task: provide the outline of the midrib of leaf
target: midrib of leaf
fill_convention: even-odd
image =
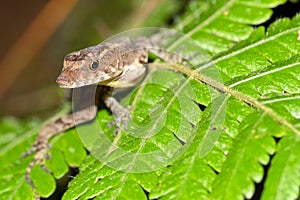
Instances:
[[[198,73],[202,70],[212,66],[222,61],[242,53],[246,51],[254,48],[265,43],[272,41],[282,36],[298,30],[300,28],[297,26],[282,32],[280,32],[264,39],[262,39],[238,50],[212,60],[200,67],[193,71],[185,67],[177,65],[170,65],[170,68],[180,72],[189,76],[187,82],[190,78],[194,78],[200,82],[204,83],[216,89],[227,93],[242,101],[262,110],[272,117],[279,123],[284,126],[288,128],[297,135],[300,136],[300,132],[294,125],[289,122],[283,117],[274,112],[274,111],[257,100],[244,94],[232,89],[232,87],[238,84],[234,84],[230,86],[226,86],[205,76]],[[297,64],[291,64],[293,65],[283,67],[278,69],[274,69],[271,73],[273,73],[279,70],[283,70],[282,68],[286,67],[286,68],[295,66]],[[265,75],[269,72],[266,72],[262,75]],[[257,75],[258,78],[261,75]]]
[[[258,46],[276,39],[286,34],[290,33],[299,29],[298,25],[297,27],[292,28],[288,30],[278,33],[265,39],[261,40],[260,40],[249,45],[231,53],[217,58],[212,60],[200,67],[196,69],[196,71],[200,71],[205,69],[209,67],[222,61],[232,57],[240,54],[246,51]]]
[[[251,132],[253,134],[248,134],[247,138],[243,146],[242,151],[240,151],[239,155],[239,159],[236,160],[234,168],[231,172],[232,175],[230,177],[226,185],[226,186],[225,190],[224,195],[226,195],[228,190],[233,186],[230,185],[234,184],[233,179],[233,178],[237,173],[238,167],[240,164],[244,155],[247,145],[253,138],[253,136],[257,127],[265,116],[266,113],[265,113],[260,116],[260,117],[255,123]]]
[[[129,173],[127,172],[125,172],[120,181],[120,184],[117,190],[114,194],[114,196],[112,196],[112,199],[115,200],[120,193],[125,183],[127,178],[128,178]]]
[[[230,7],[232,6],[232,4],[237,0],[229,0],[225,5],[218,10],[212,15],[205,20],[197,26],[186,33],[185,32],[184,37],[181,37],[169,47],[171,49],[175,47],[182,42],[185,38],[190,37],[195,33],[200,30],[204,27],[206,26],[218,17],[225,11]]]
[[[265,100],[261,102],[264,104],[270,104],[278,102],[293,100],[300,99],[300,94],[296,95],[290,96],[283,96],[279,98],[269,100]]]
[[[261,73],[256,75],[242,80],[228,86],[228,87],[232,88],[243,83],[245,83],[249,81],[251,81],[257,78],[272,74],[273,73],[277,72],[290,68],[294,67],[300,64],[300,62],[297,62],[295,63],[281,67],[265,72]]]
[[[172,69],[184,74],[188,75],[190,77],[185,81],[188,81],[193,78],[197,80],[202,83],[206,84],[217,90],[227,93],[242,101],[262,110],[263,111],[273,118],[280,124],[288,128],[294,133],[299,136],[300,136],[300,132],[294,125],[289,122],[283,117],[276,113],[270,108],[264,105],[264,104],[253,98],[229,87],[224,85],[197,72],[199,70],[192,70],[184,66],[175,64],[170,64],[166,65],[165,63],[164,67],[168,66]]]

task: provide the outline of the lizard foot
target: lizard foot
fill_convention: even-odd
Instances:
[[[115,137],[119,131],[123,128],[126,130],[128,129],[128,121],[132,119],[132,117],[129,110],[130,110],[130,107],[125,108],[121,107],[123,108],[118,109],[116,113],[114,114],[115,116],[115,120],[107,125],[109,126],[107,127],[111,128],[115,125],[116,127],[113,133]]]

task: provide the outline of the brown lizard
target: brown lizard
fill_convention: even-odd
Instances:
[[[117,132],[123,125],[126,129],[127,120],[130,119],[130,112],[121,106],[118,102],[112,95],[112,88],[126,88],[134,85],[145,76],[147,69],[148,57],[148,53],[151,52],[169,63],[184,63],[185,59],[175,54],[170,53],[156,45],[149,39],[144,37],[140,37],[134,40],[124,37],[117,40],[106,42],[77,51],[71,53],[65,56],[62,71],[56,81],[60,87],[72,89],[77,88],[84,89],[90,85],[98,85],[98,90],[97,95],[93,97],[96,101],[92,100],[86,105],[81,105],[72,113],[62,117],[53,122],[46,125],[41,129],[33,146],[24,156],[35,152],[34,158],[27,168],[25,178],[34,190],[34,186],[29,176],[34,165],[40,164],[44,170],[50,173],[44,165],[44,160],[49,158],[47,151],[49,147],[49,139],[58,134],[77,125],[93,120],[95,118],[97,110],[97,100],[102,100],[106,106],[112,113],[116,117],[114,122]]]

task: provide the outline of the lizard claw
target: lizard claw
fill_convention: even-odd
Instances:
[[[29,150],[21,155],[21,158],[24,158],[36,152],[37,151],[37,147],[35,143]]]
[[[50,170],[48,169],[44,163],[45,162],[41,162],[40,164],[42,169],[49,174],[51,174]],[[47,158],[46,157],[46,159],[47,159]]]
[[[36,142],[29,150],[21,155],[22,160],[23,159],[32,154],[39,151],[41,150],[38,150],[38,145]],[[47,143],[43,144],[47,147],[44,148],[49,149],[51,148],[51,145]],[[45,158],[48,160],[52,159],[51,158],[51,156],[47,153]]]

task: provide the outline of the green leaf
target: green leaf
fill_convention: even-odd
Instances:
[[[270,161],[270,155],[275,153],[275,141],[272,136],[280,137],[290,132],[293,134],[300,134],[295,125],[299,125],[299,77],[297,72],[299,69],[299,42],[297,41],[299,25],[299,14],[292,21],[284,19],[272,25],[270,29],[272,33],[267,32],[266,37],[260,29],[253,33],[249,40],[243,42],[231,50],[220,55],[210,62],[200,67],[200,69],[210,68],[214,63],[223,73],[223,77],[228,78],[229,87],[237,89],[240,93],[224,87],[218,87],[222,90],[227,91],[237,99],[228,96],[226,106],[226,111],[227,115],[221,137],[211,152],[203,159],[219,173],[214,182],[208,199],[236,199],[251,198],[255,191],[255,187],[254,182],[258,183],[262,180],[264,173],[262,165],[267,165]],[[160,195],[170,198],[165,191],[168,189],[160,189]],[[244,102],[252,104],[257,108],[255,109],[244,103]],[[218,154],[222,163],[216,164]],[[276,46],[272,49],[264,49],[269,46]],[[195,77],[202,81],[201,76],[193,75]],[[276,48],[278,41],[282,45]],[[252,99],[258,97],[261,102]],[[199,176],[197,180],[207,179],[203,178]],[[177,194],[178,198],[182,197],[182,194]],[[286,47],[283,51],[282,46]],[[227,133],[230,137],[226,138]],[[229,68],[230,70],[222,71]],[[163,180],[169,182],[169,180]]]
[[[299,14],[292,20],[284,19],[282,20],[286,22],[284,26],[288,28],[273,35],[269,36],[269,32],[262,38],[253,40],[257,35],[262,36],[261,31],[262,30],[258,30],[259,34],[253,33],[255,36],[251,37],[249,41],[243,43],[243,45],[239,45],[231,50],[229,50],[226,54],[220,56],[213,61],[208,63],[200,68],[203,69],[216,65],[220,70],[223,77],[223,81],[227,81],[234,78],[240,77],[241,79],[245,76],[255,71],[259,72],[259,71],[264,69],[273,63],[286,60],[299,53],[300,49],[300,45],[297,41],[299,25],[296,24],[299,19]],[[281,30],[282,26],[276,27]]]
[[[32,180],[35,187],[41,197],[49,197],[55,190],[55,181],[53,177],[41,168],[41,166],[37,166],[35,167],[34,167],[30,175],[31,180]]]
[[[80,140],[77,135],[76,131],[74,130],[70,130],[66,132],[65,132],[58,141],[56,141],[53,145],[56,149],[60,149],[64,156],[65,156],[65,160],[66,160],[69,166],[71,166],[75,167],[80,165],[85,158],[86,154],[86,151],[83,146]]]
[[[264,190],[261,199],[296,199],[299,195],[299,191],[298,189],[300,184],[299,179],[300,173],[299,175],[300,167],[299,156],[300,152],[299,137],[294,135],[293,135],[282,138],[278,144],[277,152],[272,161],[270,169],[268,170],[268,174],[267,179],[264,185]]]
[[[34,197],[34,193],[31,188],[29,184],[25,181],[25,170],[29,163],[29,162],[28,158],[27,160],[22,160],[18,163],[13,165],[3,170],[2,168],[2,171],[0,175],[0,194],[1,198],[6,199],[25,199],[32,200]]]
[[[236,199],[251,198],[255,190],[254,182],[259,183],[262,179],[264,174],[262,164],[267,164],[270,159],[269,154],[273,154],[275,151],[275,140],[267,133],[271,131],[266,127],[260,128],[261,124],[265,125],[266,121],[264,114],[257,114],[246,119],[249,124],[244,128],[236,139],[233,144],[232,149],[228,155],[226,160],[222,167],[221,172],[215,180],[214,183],[211,195],[211,199]]]
[[[34,141],[37,133],[40,126],[37,126],[38,122],[35,120],[21,122],[13,118],[7,117],[2,119],[0,123],[1,135],[3,143],[0,149],[0,160],[1,164],[0,167],[2,171],[0,178],[1,182],[0,186],[0,190],[1,198],[8,199],[34,199],[34,193],[30,185],[26,182],[25,178],[25,174],[26,168],[29,164],[33,157],[29,156],[26,158],[21,158],[22,154],[26,152],[30,148]],[[33,181],[37,185],[36,189],[39,192],[41,196],[46,197],[50,196],[54,191],[56,186],[53,177],[45,172],[36,166],[30,175]],[[69,108],[68,106],[65,106],[60,113],[58,113],[56,117],[66,113]],[[58,174],[60,173],[55,171],[54,174]],[[60,167],[55,166],[55,168],[60,169]],[[47,180],[47,184],[43,183]],[[58,177],[62,174],[55,176]]]
[[[209,191],[211,191],[213,181],[216,177],[214,170],[210,167],[207,161],[200,158],[199,155],[200,146],[199,143],[206,129],[209,124],[209,112],[205,112],[203,116],[203,120],[201,126],[196,128],[200,131],[193,142],[190,147],[181,158],[174,163],[169,167],[163,169],[159,178],[158,184],[156,188],[150,194],[150,199],[170,199],[174,198],[183,199],[193,199],[196,197],[200,199],[208,199],[209,195]]]
[[[260,27],[255,29],[251,26],[265,22],[272,15],[270,9],[286,1],[270,0],[253,1],[247,0],[218,1],[192,1],[183,15],[177,22],[177,28],[193,39],[194,43],[207,51],[213,58],[209,60],[202,60],[196,56],[196,62],[203,64],[193,66],[193,70],[186,67],[178,68],[184,75],[168,70],[151,70],[142,84],[123,100],[123,105],[132,105],[133,119],[129,124],[128,130],[121,130],[114,138],[112,129],[106,125],[114,119],[106,109],[99,110],[96,120],[92,123],[83,125],[54,138],[51,142],[53,148],[49,151],[52,159],[45,163],[55,178],[60,178],[67,173],[68,166],[79,167],[80,172],[69,184],[62,199],[229,199],[249,199],[258,194],[255,184],[264,184],[261,199],[293,199],[298,198],[299,179],[298,148],[300,120],[300,65],[299,61],[300,49],[299,37],[300,14],[291,19],[279,19],[268,28]],[[20,160],[20,156],[33,142],[38,129],[34,129],[24,134],[30,128],[18,122],[5,122],[1,127],[10,131],[1,133],[2,140],[0,152],[3,173],[0,177],[0,194],[6,199],[33,199],[34,193],[24,179],[26,167],[32,157]],[[47,198],[55,189],[54,178],[36,166],[31,174],[32,180],[37,186],[38,193]],[[175,49],[185,43],[185,37],[180,37],[169,47]],[[90,155],[86,156],[86,152],[83,145],[89,150]],[[269,171],[263,170],[269,165]],[[186,52],[191,55],[196,52]],[[213,76],[217,72],[217,78]]]
[[[22,123],[13,118],[8,117],[6,118],[1,119],[0,123],[1,131],[1,137],[0,160],[0,169],[4,169],[8,167],[8,166],[21,158],[22,153],[24,153],[26,148],[30,143],[29,138],[36,133],[37,129],[33,129],[34,126],[38,126],[36,121],[32,121],[24,122]],[[33,140],[33,138],[31,138],[31,143]]]
[[[104,166],[98,161],[94,159],[94,162],[79,174],[74,181],[70,183],[70,187],[72,187],[72,190],[68,190],[64,195],[62,199],[87,199],[96,197],[96,199],[113,199],[117,197],[123,199],[148,199],[143,191],[143,187],[147,190],[151,189],[155,185],[157,177],[155,173],[139,174],[131,174],[119,172],[115,170],[108,167]]]
[[[269,8],[275,7],[286,2],[285,0],[259,0],[254,2],[253,0],[231,0],[227,1],[223,0],[219,0],[213,1],[207,0],[205,1],[192,1],[185,14],[182,16],[177,25],[177,29],[185,33],[187,37],[191,37],[205,50],[209,52],[213,55],[226,50],[234,45],[238,41],[245,39],[252,33],[253,29],[250,25],[256,25],[264,22],[271,17],[272,12]]]
[[[53,172],[53,176],[56,178],[60,178],[65,174],[68,172],[68,166],[63,156],[62,152],[56,149],[52,149],[51,153],[50,154],[51,158],[50,160],[46,160],[46,165],[49,170]]]

